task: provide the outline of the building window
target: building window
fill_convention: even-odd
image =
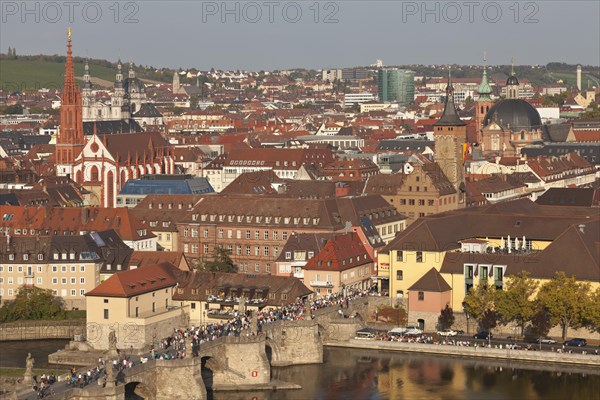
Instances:
[[[76,296],[76,291],[77,290],[73,289],[71,291],[71,296]]]
[[[53,279],[52,277],[52,284],[58,284],[58,278],[54,277]]]
[[[420,198],[419,203],[418,201],[419,206],[424,206],[425,204],[425,200],[421,199]]]
[[[246,230],[245,233],[245,237],[247,240],[251,239],[251,232],[250,230]]]
[[[273,240],[278,240],[278,233],[277,231],[273,231]]]
[[[105,320],[108,320],[109,318],[109,309],[104,309],[103,312],[104,315],[103,316]]]
[[[264,246],[264,253],[263,253],[265,257],[268,257],[269,255],[269,248],[268,246]]]
[[[264,240],[268,240],[269,238],[269,233],[268,231],[264,231]]]
[[[250,245],[246,245],[245,248],[245,252],[246,256],[250,256],[251,254],[251,247]]]
[[[256,230],[255,233],[255,237],[254,235],[255,240],[260,240],[260,231]]]
[[[209,254],[209,246],[208,244],[204,244],[203,247],[203,253],[205,254]]]
[[[37,283],[38,285],[42,285],[42,277],[38,277],[37,279]]]
[[[260,265],[259,263],[255,263],[255,272],[260,272]]]
[[[198,254],[199,246],[198,244],[192,244],[191,249],[193,254]]]
[[[396,261],[400,261],[399,262],[403,261],[403,251],[397,251],[396,256]]]
[[[255,248],[254,255],[256,256],[260,256],[260,246],[255,246]]]
[[[423,262],[423,253],[421,251],[417,251],[419,252],[416,252],[416,262],[420,262],[419,263]]]
[[[223,237],[224,239],[224,231],[223,229],[219,229],[218,232],[218,237],[222,239]]]
[[[85,284],[85,279],[86,278],[82,277],[80,279],[80,284]]]
[[[189,235],[189,228],[184,228],[183,232],[183,236],[186,237],[190,236]]]
[[[419,301],[423,301],[424,299],[424,292],[420,291],[418,293],[418,299]]]
[[[267,263],[265,267],[265,269],[266,273],[270,273],[271,271],[271,264],[269,263]]]
[[[287,240],[288,238],[288,233],[284,231],[283,233],[282,231],[282,240]]]
[[[403,280],[403,271],[401,270],[397,270],[396,273],[396,279],[399,280]]]
[[[194,238],[197,238],[198,236],[198,229],[196,228],[192,228],[191,232],[191,236]]]
[[[414,206],[415,204],[415,199],[409,199],[409,205]]]

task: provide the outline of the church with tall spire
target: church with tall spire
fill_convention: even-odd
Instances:
[[[457,111],[454,99],[454,88],[452,82],[451,72],[449,70],[448,81],[446,88],[445,104],[443,113],[437,122],[433,124],[434,131],[435,151],[434,159],[439,165],[443,172],[452,184],[459,194],[459,201],[464,207],[465,199],[465,156],[467,139],[466,134],[466,123],[462,121]]]
[[[75,82],[74,68],[72,54],[71,28],[68,29],[67,53],[63,91],[61,95],[60,125],[56,141],[55,162],[57,175],[71,177],[73,176],[73,167],[76,159],[82,151],[85,141],[84,136],[82,114],[82,96]]]
[[[137,179],[146,174],[173,174],[175,170],[173,150],[167,140],[158,132],[124,133],[102,134],[97,129],[98,122],[93,122],[93,133],[84,137],[82,97],[82,93],[88,93],[90,89],[89,76],[87,68],[82,91],[75,84],[75,79],[72,52],[71,31],[69,30],[68,37],[64,87],[61,98],[61,113],[60,128],[57,135],[55,152],[56,172],[58,176],[68,176],[91,193],[92,205],[115,208],[117,195],[128,179]],[[135,89],[135,81],[129,81],[132,92],[139,90],[139,86]],[[128,87],[124,85],[123,90],[127,93]]]

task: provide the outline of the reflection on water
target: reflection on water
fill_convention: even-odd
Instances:
[[[600,400],[600,376],[565,372],[573,369],[565,366],[562,370],[547,371],[531,366],[512,364],[508,361],[472,360],[436,356],[335,348],[326,348],[324,352],[325,364],[282,368],[273,368],[272,375],[274,379],[297,383],[302,386],[302,390],[286,390],[263,392],[214,392],[214,400],[354,400],[420,399],[435,400],[484,399],[528,399],[535,400],[558,399]],[[47,355],[65,346],[69,342],[65,340],[43,340],[45,341],[0,342],[0,367],[24,368],[27,352],[31,352],[36,361],[36,369],[48,368]]]
[[[49,367],[48,362],[48,355],[60,349],[63,349],[70,342],[67,340],[41,340],[37,341],[20,341],[0,342],[0,368],[25,368],[25,360],[29,351],[35,360],[35,369],[43,369]]]
[[[273,378],[297,383],[303,386],[301,390],[254,393],[215,393],[215,400],[249,399],[316,400],[358,399],[362,400],[405,399],[449,400],[470,399],[578,399],[599,400],[600,376],[551,371],[531,370],[512,368],[509,362],[472,360],[433,356],[332,348],[326,348],[324,354],[326,362],[321,365],[299,366],[273,369]]]

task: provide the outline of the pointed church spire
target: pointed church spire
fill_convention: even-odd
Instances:
[[[514,68],[514,57],[515,56],[511,57],[511,76],[514,76],[515,75]]]
[[[448,82],[446,88],[446,94],[445,105],[443,113],[439,120],[433,126],[461,126],[466,125],[460,118],[457,112],[456,107],[454,101],[454,89],[452,84],[451,71],[449,67],[448,78]]]
[[[482,79],[477,91],[479,96],[477,101],[487,101],[491,100],[490,95],[492,91],[488,81],[487,72],[487,66],[486,51],[484,51],[484,59],[483,57],[484,65]]]

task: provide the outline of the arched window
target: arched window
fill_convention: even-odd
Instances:
[[[94,166],[91,167],[90,172],[90,181],[93,182],[98,182],[99,180],[99,172],[98,167],[94,165]]]
[[[107,207],[111,208],[114,207],[114,188],[115,184],[114,173],[110,170],[107,174],[106,184],[107,186]]]

